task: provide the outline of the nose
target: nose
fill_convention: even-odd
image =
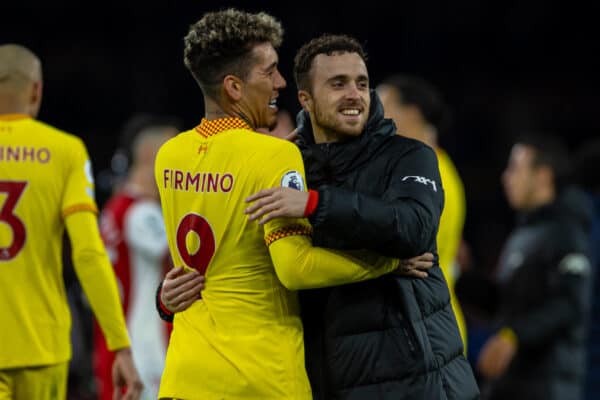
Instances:
[[[346,97],[350,99],[356,99],[360,98],[360,90],[356,82],[352,82],[348,85],[348,89],[346,93]]]
[[[274,86],[276,90],[279,90],[285,88],[287,85],[286,81],[278,70],[275,71]]]

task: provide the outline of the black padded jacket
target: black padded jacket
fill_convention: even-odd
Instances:
[[[435,265],[424,280],[389,275],[361,283],[300,292],[302,319],[304,324],[306,364],[315,399],[344,399],[351,400],[402,399],[421,400],[474,399],[480,396],[471,368],[463,355],[463,347],[453,312],[446,282],[439,267]],[[418,141],[399,136],[392,121],[383,118],[383,109],[376,95],[372,92],[370,115],[365,131],[358,137],[344,142],[315,145],[308,115],[302,111],[298,114],[299,139],[298,143],[304,159],[308,187],[319,190],[319,203],[311,219],[314,229],[313,244],[319,246],[340,249],[366,249],[377,253],[400,258],[409,258],[427,251],[436,253],[436,235],[444,198],[435,153],[431,148]]]
[[[485,396],[490,399],[534,399],[557,400],[582,398],[585,367],[587,324],[591,306],[591,292],[593,280],[590,259],[589,229],[591,221],[592,206],[581,192],[573,187],[563,191],[556,201],[521,216],[520,224],[510,235],[502,252],[498,268],[498,278],[500,285],[500,308],[498,325],[512,328],[518,339],[518,350],[505,375],[491,385]]]

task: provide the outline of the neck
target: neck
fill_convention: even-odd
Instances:
[[[536,197],[536,206],[539,207],[546,205],[554,201],[555,197],[555,191],[552,187],[547,187],[537,192],[538,194]]]
[[[315,126],[313,126],[313,131],[314,139],[316,144],[329,143],[340,142],[342,138],[336,132],[319,129],[315,129]]]
[[[411,130],[409,136],[424,143],[433,148],[437,147],[437,134],[434,128],[426,124],[415,126],[415,129]]]
[[[29,110],[27,106],[21,102],[16,101],[13,99],[7,99],[0,95],[0,114],[19,114],[30,115]]]
[[[239,110],[233,105],[227,105],[221,106],[215,101],[209,98],[204,97],[205,105],[205,119],[211,120],[230,117],[239,118],[243,119],[249,126],[255,129],[254,125],[251,122],[244,114],[243,112]]]
[[[424,142],[428,145],[434,149],[438,147],[438,141],[437,139],[438,137],[436,128],[430,125],[427,125],[425,129],[425,138]]]

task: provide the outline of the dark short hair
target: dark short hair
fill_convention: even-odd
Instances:
[[[355,38],[345,35],[325,34],[310,41],[302,46],[297,53],[294,60],[294,77],[298,90],[310,90],[310,72],[314,58],[320,54],[332,55],[338,53],[356,53],[366,62],[367,56],[362,46]]]
[[[566,145],[561,138],[552,133],[540,132],[524,132],[518,135],[514,143],[531,147],[534,151],[532,166],[536,167],[543,166],[547,166],[553,171],[554,177],[554,183],[558,190],[570,182],[572,175],[571,162],[568,149]]]
[[[389,86],[393,88],[397,91],[401,104],[406,105],[412,105],[418,108],[427,122],[435,127],[440,133],[448,127],[450,121],[449,111],[439,91],[431,84],[420,77],[404,75],[394,75],[385,79],[381,84]]]
[[[263,12],[255,14],[233,9],[206,13],[199,21],[192,25],[184,39],[184,62],[200,86],[205,95],[215,99],[218,92],[218,88],[224,77],[229,74],[245,79],[252,67],[251,53],[254,46],[261,43],[270,43],[277,49],[282,42],[283,30],[281,24],[273,17]]]

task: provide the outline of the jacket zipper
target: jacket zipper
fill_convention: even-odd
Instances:
[[[398,316],[400,320],[400,324],[402,328],[402,331],[408,343],[409,350],[412,356],[413,355],[414,356],[417,352],[413,338],[413,335],[411,335],[411,331],[407,328],[407,322],[408,320],[404,318],[404,316],[400,314],[398,314]]]

